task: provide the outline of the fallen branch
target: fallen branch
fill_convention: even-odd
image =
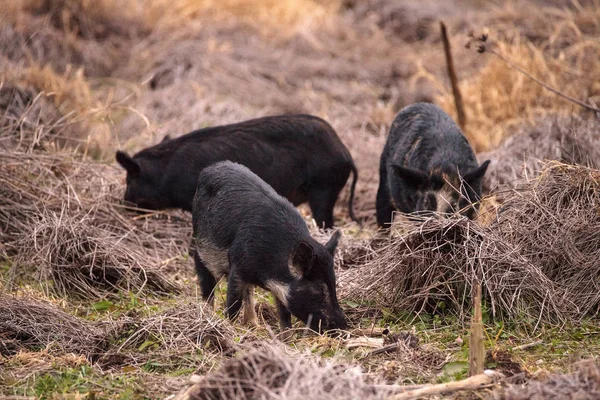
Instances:
[[[363,358],[367,358],[375,355],[384,353],[397,349],[401,345],[405,345],[405,343],[403,342],[397,342],[382,347],[374,350],[366,354]]]
[[[382,346],[384,341],[380,338],[373,338],[364,337],[360,338],[350,339],[345,342],[345,348],[350,349],[360,347],[365,347],[378,348]]]
[[[406,400],[417,399],[423,397],[451,393],[463,390],[476,390],[484,388],[494,384],[501,380],[504,376],[496,371],[487,370],[482,374],[476,375],[460,381],[429,385],[406,391],[408,392],[393,395],[387,398],[390,400]]]
[[[360,328],[354,329],[350,331],[351,334],[356,336],[360,336],[377,337],[386,335],[390,333],[390,331],[388,327],[384,328],[378,327],[373,327],[369,328]]]
[[[543,340],[540,339],[530,343],[517,346],[511,348],[511,351],[522,350],[537,346],[538,345],[543,343]]]

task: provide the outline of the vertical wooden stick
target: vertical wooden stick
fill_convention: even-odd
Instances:
[[[469,376],[474,376],[483,373],[484,369],[485,355],[485,349],[483,335],[482,312],[482,288],[479,280],[475,280],[472,290],[473,314],[470,329],[469,354]]]
[[[455,101],[455,105],[457,110],[458,120],[459,125],[466,135],[466,126],[467,122],[461,93],[458,85],[458,81],[451,52],[450,42],[448,36],[446,27],[442,20],[440,21],[441,35],[444,47],[447,69],[450,80]]]

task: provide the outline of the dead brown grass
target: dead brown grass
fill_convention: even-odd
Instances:
[[[351,269],[339,277],[342,298],[365,300],[396,312],[441,312],[452,309],[462,318],[469,317],[471,289],[477,278],[483,281],[485,294],[493,315],[517,319],[524,315],[536,320],[540,318],[546,322],[557,321],[564,317],[558,304],[559,296],[553,283],[535,265],[518,253],[514,245],[507,242],[493,230],[489,230],[465,219],[452,220],[432,218],[419,225],[409,225],[402,222],[396,224],[395,228],[403,233],[380,250],[364,266]]]
[[[488,159],[492,160],[484,179],[484,191],[493,191],[500,192],[514,188],[523,179],[532,179],[542,171],[546,161],[552,160],[568,164],[577,164],[594,168],[600,168],[600,130],[595,119],[582,119],[576,115],[564,116],[550,114],[535,120],[532,124],[526,123],[516,129],[514,133],[497,148],[488,152],[478,154],[478,159],[482,161]]]
[[[147,233],[136,229],[135,224],[120,213],[115,195],[114,168],[101,168],[100,164],[81,163],[64,154],[29,154],[10,152],[0,156],[0,234],[2,238],[4,257],[10,260],[12,280],[34,275],[40,282],[53,281],[51,289],[63,295],[76,294],[96,298],[114,295],[120,290],[140,292],[176,293],[180,287],[168,279],[159,271],[170,262],[174,262],[172,251],[179,249],[180,254],[185,241],[164,235],[159,222],[156,231]]]
[[[553,374],[548,376],[544,379],[536,380],[532,380],[522,385],[512,385],[495,391],[489,398],[496,400],[588,400],[600,398],[600,368],[598,365],[598,360],[588,360],[578,363],[575,367],[575,372],[568,374]]]
[[[550,6],[522,2],[507,2],[490,13],[483,14],[480,26],[488,24],[491,40],[495,50],[539,79],[571,96],[584,100],[595,99],[600,95],[599,76],[600,46],[594,36],[600,11],[600,7],[592,5],[571,8]],[[498,58],[484,53],[483,57],[487,57],[487,64],[475,75],[461,81],[463,97],[469,122],[468,136],[476,150],[481,151],[492,149],[513,132],[515,127],[524,121],[533,122],[535,118],[550,111],[571,112],[576,106],[546,90],[520,73],[512,69]],[[452,93],[448,91],[437,99],[442,107],[455,115]],[[532,18],[524,18],[525,14]]]
[[[368,385],[359,368],[349,365],[327,362],[306,355],[294,356],[280,346],[266,345],[250,351],[223,364],[219,371],[204,377],[190,392],[190,399],[204,400],[227,399],[256,399],[268,397],[295,399],[317,398],[323,399],[361,398],[374,399],[384,398],[384,394],[389,393],[385,388]]]
[[[544,275],[561,287],[566,305],[565,314],[580,318],[585,315],[597,316],[600,310],[600,170],[578,166],[570,166],[558,163],[550,163],[540,176],[529,182],[524,190],[520,190],[505,201],[499,214],[497,223],[493,226],[505,239],[518,246],[520,252],[539,268]]]
[[[77,318],[63,311],[53,304],[37,299],[4,295],[0,295],[0,354],[6,356],[13,355],[24,349],[31,350],[41,350],[45,349],[52,354],[61,354],[70,353],[81,354],[91,358],[96,357],[107,348],[107,338],[103,329],[95,324]]]
[[[600,171],[585,167],[554,164],[546,169],[539,178],[531,181],[507,197],[496,220],[486,227],[464,219],[431,218],[420,224],[397,223],[395,228],[400,234],[381,249],[363,266],[351,269],[339,277],[343,298],[365,298],[397,311],[442,311],[451,307],[464,317],[463,312],[470,309],[470,296],[474,282],[481,281],[484,287],[484,295],[494,316],[518,320],[525,318],[538,323],[578,321],[587,316],[597,315],[600,304],[597,283],[599,275],[600,221],[597,208],[600,203]]]
[[[119,343],[104,353],[99,361],[103,366],[126,365],[142,365],[150,361],[160,365],[163,370],[193,368],[199,373],[205,373],[211,370],[222,361],[223,357],[231,356],[239,349],[240,343],[255,340],[255,336],[250,332],[240,335],[228,321],[218,316],[199,299],[183,298],[170,307],[145,317],[126,317],[108,322],[111,337],[120,338]]]

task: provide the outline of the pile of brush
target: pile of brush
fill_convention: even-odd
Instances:
[[[553,374],[541,380],[532,380],[523,385],[514,384],[497,390],[493,392],[490,398],[494,400],[590,400],[600,398],[600,367],[598,361],[588,360],[577,364],[574,372],[569,374]]]
[[[59,306],[48,301],[30,297],[0,295],[0,356],[12,356],[22,350],[37,351],[44,350],[54,355],[77,354],[108,368],[124,365],[141,365],[151,360],[165,367],[187,367],[205,371],[210,369],[225,356],[233,354],[239,346],[234,340],[237,332],[229,322],[215,315],[213,311],[193,300],[183,299],[170,308],[149,317],[138,315],[123,315],[116,319],[103,318],[97,321],[91,321],[74,316],[62,310]],[[201,363],[189,354],[200,351],[204,356]],[[248,341],[253,340],[255,336],[249,334],[242,338]]]
[[[320,361],[317,357],[306,355],[292,355],[281,346],[271,345],[264,345],[224,363],[218,371],[200,378],[199,382],[176,398],[200,400],[278,398],[293,399],[377,399],[390,392],[383,386],[367,385],[360,368],[349,365]]]
[[[9,284],[22,277],[35,277],[42,282],[51,282],[50,289],[62,295],[77,295],[89,298],[104,298],[108,296],[118,296],[120,291],[167,293],[179,292],[179,285],[168,279],[162,271],[170,264],[182,260],[187,251],[189,231],[189,218],[176,216],[157,218],[124,213],[119,200],[122,189],[118,182],[116,169],[102,164],[81,162],[67,154],[28,154],[16,152],[0,152],[0,241],[4,244],[0,248],[0,257],[6,260],[11,267]]]
[[[524,317],[533,322],[555,322],[576,321],[591,315],[597,315],[600,305],[600,171],[584,167],[555,163],[549,165],[539,177],[524,184],[520,190],[509,194],[496,219],[486,227],[465,219],[431,218],[418,225],[399,222],[392,228],[397,231],[402,230],[402,235],[393,238],[364,264],[342,273],[339,280],[343,298],[367,300],[376,304],[397,311],[442,311],[452,308],[462,315],[470,309],[470,296],[474,284],[483,283],[484,296],[493,316],[517,320]]]

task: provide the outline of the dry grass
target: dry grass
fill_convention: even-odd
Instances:
[[[484,296],[488,299],[493,315],[517,319],[523,316],[555,322],[564,317],[558,303],[559,297],[553,284],[539,269],[519,253],[514,245],[507,242],[493,230],[488,229],[466,219],[442,219],[432,218],[419,225],[409,225],[402,222],[396,224],[395,229],[403,231],[400,237],[392,239],[387,246],[382,247],[365,265],[350,269],[339,278],[343,298],[366,300],[380,308],[384,307],[395,312],[437,312],[452,309],[465,319],[469,315],[472,287],[479,278],[484,284]]]
[[[81,69],[74,71],[69,68],[62,74],[57,74],[50,66],[40,67],[36,64],[33,66],[0,74],[1,109],[4,115],[2,126],[0,126],[0,139],[3,145],[15,149],[29,151],[36,149],[52,147],[59,148],[69,147],[78,149],[82,153],[98,158],[107,155],[103,153],[112,139],[109,123],[106,119],[110,105],[102,103],[92,94],[92,90]]]
[[[379,306],[401,311],[432,311],[452,308],[460,314],[469,309],[471,288],[478,280],[483,283],[484,295],[494,315],[516,320],[526,317],[531,321],[539,323],[578,321],[587,316],[597,315],[600,304],[598,281],[599,276],[600,222],[598,211],[600,200],[600,171],[584,167],[553,164],[544,171],[539,178],[524,184],[517,193],[508,194],[496,220],[486,227],[464,219],[431,218],[417,225],[400,222],[394,227],[401,234],[375,253],[365,265],[351,269],[339,277],[344,297],[369,299]]]
[[[286,0],[282,1],[272,0],[227,0],[223,1],[205,0],[180,0],[170,1],[161,0],[148,2],[144,6],[144,18],[149,26],[156,26],[160,30],[169,29],[179,29],[183,23],[206,18],[218,23],[232,19],[239,20],[266,34],[273,33],[273,28],[287,27],[286,35],[292,35],[312,24],[322,24],[333,14],[337,11],[339,5],[337,0],[326,2],[321,2],[313,0]]]
[[[34,350],[40,350],[45,349],[51,353],[56,354],[72,353],[85,355],[90,358],[96,357],[107,348],[107,338],[103,329],[95,324],[79,319],[63,311],[49,302],[31,298],[6,295],[0,295],[0,354],[4,356],[14,355],[23,349]]]
[[[497,400],[589,400],[600,398],[600,368],[598,365],[598,360],[588,360],[577,364],[573,373],[569,374],[553,374],[543,379],[530,381],[522,385],[509,385],[508,387],[497,390],[490,397],[490,399]]]
[[[568,164],[577,164],[600,169],[600,130],[597,123],[594,119],[584,120],[575,115],[568,117],[556,115],[549,115],[538,119],[532,124],[527,123],[523,126],[519,127],[513,135],[506,140],[497,148],[488,152],[478,154],[478,159],[483,161],[491,158],[492,161],[484,179],[484,191],[503,191],[514,188],[523,178],[530,179],[538,175],[543,170],[545,160],[553,160]]]
[[[197,371],[204,373],[211,369],[220,361],[221,357],[233,354],[239,347],[239,342],[243,340],[230,323],[217,315],[198,300],[194,299],[186,299],[165,310],[144,318],[122,319],[113,322],[113,336],[126,338],[121,344],[106,353],[100,361],[105,364],[120,363],[126,361],[128,365],[142,365],[150,360],[160,363],[163,369],[170,368],[174,369],[193,368]],[[255,338],[248,332],[247,339]],[[237,336],[238,342],[233,341]]]
[[[159,222],[154,232],[145,232],[135,228],[136,223],[120,214],[115,194],[114,169],[76,161],[65,154],[53,154],[40,155],[11,152],[2,154],[0,164],[0,225],[4,256],[10,260],[12,279],[35,276],[40,282],[52,281],[51,289],[63,295],[77,294],[94,298],[117,295],[118,291],[173,293],[178,292],[179,286],[166,278],[160,270],[173,261],[173,249],[181,255],[187,239],[165,236]]]
[[[307,355],[293,356],[279,346],[265,345],[224,363],[220,370],[203,378],[192,390],[190,398],[196,400],[277,398],[294,399],[318,398],[325,399],[359,398],[378,399],[383,398],[387,391],[383,388],[368,385],[358,367],[324,361]]]
[[[493,226],[505,239],[518,246],[519,252],[540,268],[542,273],[562,289],[565,303],[565,316],[580,318],[586,315],[599,315],[600,305],[600,171],[580,166],[569,166],[558,163],[550,163],[540,176],[528,183],[528,187],[507,198],[498,217],[498,222]]]
[[[480,26],[488,24],[492,45],[495,50],[539,79],[571,96],[584,100],[590,99],[598,101],[600,94],[600,46],[593,33],[598,29],[599,5],[569,8],[545,7],[527,2],[507,2],[493,11],[482,14]],[[469,122],[468,137],[477,151],[484,151],[494,148],[505,138],[511,135],[515,127],[524,121],[533,122],[535,118],[550,111],[571,112],[576,106],[544,89],[490,54],[483,54],[488,58],[487,63],[477,74],[461,82],[463,97]],[[437,99],[442,107],[454,115],[453,97],[449,91]]]

